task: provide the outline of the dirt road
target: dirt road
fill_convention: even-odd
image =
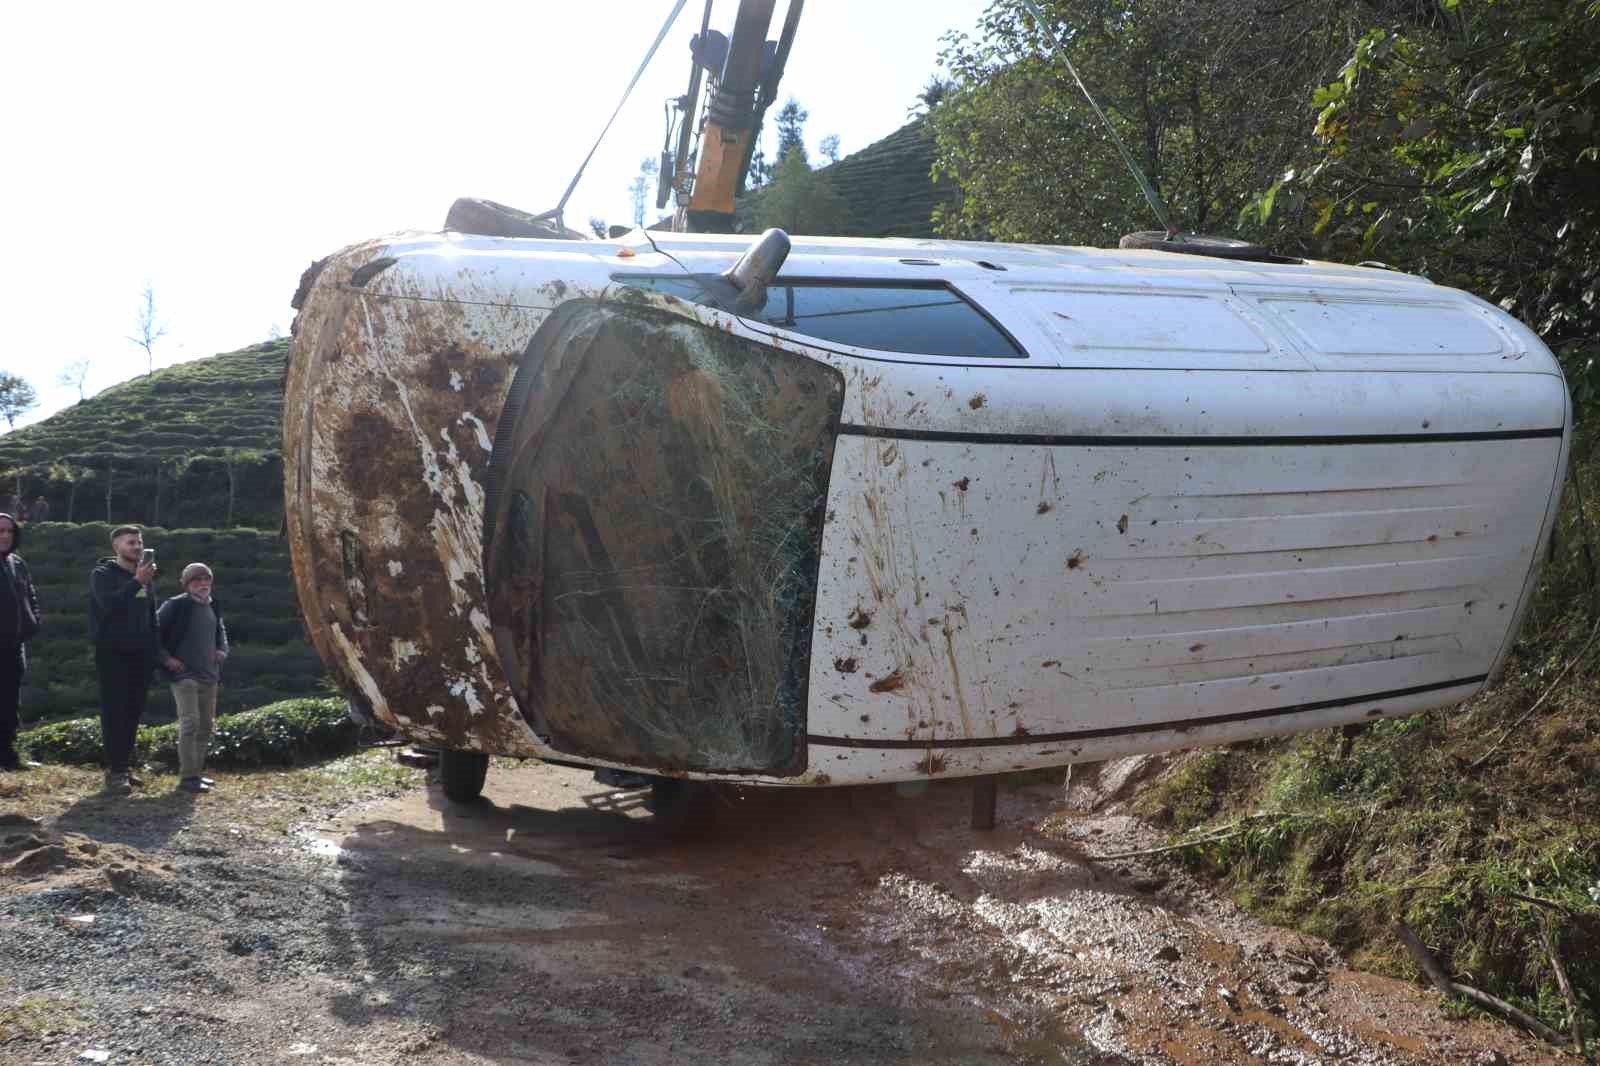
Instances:
[[[304,825],[286,835],[252,826],[249,806],[155,796],[131,802],[81,798],[35,827],[0,827],[0,998],[35,1004],[33,1015],[0,1012],[0,1062],[68,1063],[85,1050],[108,1051],[111,1063],[269,1062],[356,1063],[1178,1063],[1544,1064],[1571,1061],[1494,1022],[1449,1020],[1431,992],[1342,968],[1323,944],[1252,923],[1173,870],[1087,859],[1159,842],[1132,818],[1064,813],[1059,786],[1041,783],[1002,790],[999,830],[982,834],[967,828],[968,791],[957,782],[930,788],[748,793],[723,809],[719,832],[706,843],[671,845],[653,827],[637,793],[607,791],[578,771],[534,764],[492,769],[485,803],[458,809],[429,787],[337,814],[307,809]]]

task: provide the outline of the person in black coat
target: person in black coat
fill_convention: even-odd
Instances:
[[[26,643],[38,629],[41,617],[38,598],[27,565],[16,550],[22,540],[22,530],[12,514],[0,512],[0,770],[17,770],[33,768],[39,764],[22,759],[15,744],[19,726],[18,705],[21,679],[26,669]]]
[[[91,573],[89,621],[99,685],[102,732],[108,768],[105,785],[108,792],[124,793],[143,783],[132,771],[131,763],[139,724],[145,709],[152,672],[160,653],[159,634],[156,619],[157,595],[154,582],[157,570],[153,560],[144,562],[142,530],[134,525],[119,526],[112,534],[113,556],[99,560]]]

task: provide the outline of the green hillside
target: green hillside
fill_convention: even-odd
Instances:
[[[931,175],[935,146],[924,119],[919,118],[879,141],[817,172],[827,178],[847,206],[849,219],[842,236],[927,238],[936,236],[932,220],[935,207],[954,199],[957,193],[953,182],[935,183]],[[738,217],[740,232],[755,232],[764,189],[755,189],[739,200]]]
[[[250,527],[277,530],[282,519],[280,455],[282,385],[289,342],[279,340],[163,369],[114,386],[37,424],[0,436],[0,494],[15,492],[26,501],[43,494],[50,502],[52,520],[133,522],[178,527]]]
[[[304,637],[289,571],[288,549],[275,531],[148,528],[145,543],[156,550],[159,567],[158,591],[163,598],[178,592],[177,576],[186,562],[206,561],[216,573],[216,590],[233,646],[219,694],[219,711],[236,711],[318,692],[323,669],[317,655]],[[40,597],[45,626],[29,646],[29,665],[21,691],[20,711],[23,722],[98,714],[98,702],[92,651],[88,641],[88,574],[96,560],[109,555],[110,525],[99,523],[76,525],[50,522],[28,526],[20,552],[28,562]],[[151,689],[151,720],[171,719],[174,711],[167,687],[159,683]]]

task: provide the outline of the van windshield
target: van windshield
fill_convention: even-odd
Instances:
[[[985,314],[951,286],[942,282],[818,281],[779,279],[769,286],[766,304],[757,315],[749,315],[775,327],[840,344],[885,351],[953,358],[1026,358],[1026,353]],[[623,284],[666,292],[691,302],[703,302],[702,287],[690,277],[620,276],[613,279]]]

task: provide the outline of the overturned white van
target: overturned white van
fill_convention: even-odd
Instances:
[[[436,234],[399,236],[346,249],[309,272],[300,296],[285,404],[286,513],[300,601],[313,642],[356,701],[413,740],[448,749],[445,785],[458,798],[476,794],[488,752],[632,769],[663,777],[807,787],[1000,772],[1309,729],[1455,704],[1485,685],[1509,650],[1559,500],[1571,421],[1559,365],[1524,325],[1472,296],[1391,271],[1296,261],[1236,261],[1159,252],[944,242],[796,238],[786,259],[728,278],[750,238],[639,232],[609,243]]]

